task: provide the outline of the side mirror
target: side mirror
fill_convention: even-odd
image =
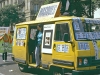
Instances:
[[[64,33],[64,41],[66,42],[70,41],[70,37],[68,33]]]

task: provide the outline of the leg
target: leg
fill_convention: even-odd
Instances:
[[[39,54],[40,56],[39,50],[39,46],[37,46],[35,50],[35,54],[36,64],[38,67],[40,64],[40,59]]]
[[[5,60],[7,60],[7,52],[5,52]]]
[[[4,61],[4,51],[2,54],[2,58]]]

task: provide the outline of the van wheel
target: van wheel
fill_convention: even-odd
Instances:
[[[53,72],[53,75],[72,75],[72,73],[68,73],[64,74],[60,72],[61,73],[57,72]]]
[[[53,72],[53,75],[64,75],[58,72]]]
[[[26,65],[18,64],[19,70],[22,72],[27,72],[28,68],[28,66]]]

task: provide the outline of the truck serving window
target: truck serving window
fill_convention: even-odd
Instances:
[[[26,28],[18,28],[17,31],[16,38],[19,39],[25,39],[26,37]]]
[[[63,23],[61,24],[56,24],[55,33],[55,35],[54,40],[57,41],[65,41],[63,40],[64,36],[64,33],[68,33],[70,36],[69,31],[68,23]]]

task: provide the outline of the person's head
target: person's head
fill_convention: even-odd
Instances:
[[[38,30],[41,31],[42,31],[42,24],[39,24],[37,27]]]

